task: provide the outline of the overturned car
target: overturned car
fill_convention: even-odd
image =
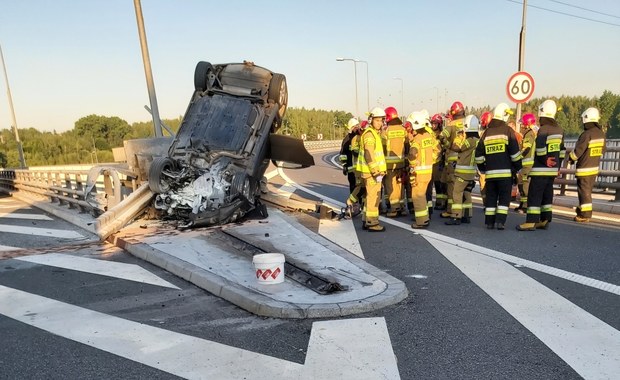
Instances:
[[[238,220],[252,210],[257,209],[266,216],[265,208],[260,202],[260,184],[270,160],[290,162],[305,167],[313,165],[314,161],[299,139],[275,134],[280,127],[287,107],[288,96],[285,76],[256,65],[251,62],[220,64],[213,65],[202,61],[196,65],[194,80],[195,89],[178,132],[170,145],[167,157],[156,157],[151,164],[148,175],[149,188],[156,194],[154,207],[164,213],[166,217],[179,220],[179,227],[183,228],[222,224]]]

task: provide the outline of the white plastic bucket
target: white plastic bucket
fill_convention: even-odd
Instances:
[[[258,283],[263,284],[275,284],[282,283],[285,277],[284,268],[285,258],[283,254],[277,253],[267,253],[265,254],[258,254],[253,256],[253,263]]]

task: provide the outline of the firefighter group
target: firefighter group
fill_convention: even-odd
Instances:
[[[368,119],[361,122],[354,118],[348,121],[348,133],[343,140],[340,155],[343,173],[348,176],[350,192],[344,212],[351,218],[361,213],[363,230],[378,232],[386,230],[379,220],[380,211],[392,218],[408,213],[413,218],[412,229],[428,228],[433,210],[437,210],[446,225],[454,226],[471,223],[473,213],[472,192],[478,179],[484,207],[484,223],[487,229],[504,230],[513,194],[513,186],[518,185],[519,205],[513,210],[526,214],[526,220],[515,228],[519,231],[547,230],[552,219],[553,185],[566,154],[563,131],[555,119],[558,108],[555,102],[549,99],[539,105],[537,115],[527,113],[516,123],[510,119],[513,112],[507,104],[501,102],[490,112],[484,112],[480,116],[466,115],[465,108],[460,101],[453,102],[448,113],[431,115],[425,110],[413,112],[403,120],[394,107],[374,107],[368,114]],[[584,130],[568,157],[569,163],[575,163],[579,203],[574,221],[582,223],[589,221],[592,215],[592,190],[605,146],[605,135],[599,123],[600,117],[598,109],[590,107],[581,114]]]

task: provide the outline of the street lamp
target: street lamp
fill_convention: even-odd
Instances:
[[[404,112],[404,100],[403,102],[404,94],[404,82],[402,78],[398,77],[393,77],[394,80],[399,80],[401,83],[401,111],[399,112]]]
[[[524,62],[525,38],[526,32],[526,18],[527,0],[523,0],[522,21],[522,26],[520,34],[519,49],[519,57],[518,70],[519,72],[523,70]],[[518,103],[516,109],[516,117],[517,123],[521,119],[522,103]]]
[[[368,62],[366,61],[361,60],[357,60],[354,62],[365,63],[366,65],[366,76],[367,94],[367,110],[370,110],[369,97],[369,83],[368,66]]]
[[[0,45],[0,59],[2,63],[7,90],[7,96],[11,113],[14,132],[17,145],[19,158],[20,162],[20,168],[22,169],[26,168],[26,166],[23,149],[22,143],[19,137],[17,124],[12,99],[8,78],[6,67],[1,47]]]
[[[354,63],[354,68],[355,88],[355,107],[356,113],[355,117],[359,117],[358,99],[357,80],[357,75],[356,64],[357,60],[356,59],[346,58],[336,58],[336,61],[342,62],[343,61],[350,61]]]

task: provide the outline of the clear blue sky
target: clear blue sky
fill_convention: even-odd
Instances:
[[[174,118],[184,113],[193,89],[193,74],[196,63],[201,60],[219,63],[249,60],[287,76],[290,106],[355,112],[354,68],[352,62],[336,62],[336,57],[354,58],[368,62],[370,107],[394,105],[402,115],[425,107],[432,113],[458,99],[468,105],[481,106],[506,101],[505,87],[508,77],[517,70],[518,46],[522,5],[506,0],[329,1],[323,0],[304,1],[276,0],[250,1],[176,0],[141,0],[161,118]],[[76,120],[90,114],[121,117],[130,123],[151,119],[142,106],[149,104],[133,0],[0,0],[0,43],[3,49],[19,127],[61,132],[72,128]],[[620,94],[620,0],[576,1],[528,0],[530,5],[615,24],[608,25],[533,8],[528,8],[525,70],[532,74],[536,82],[535,97],[554,95],[599,95],[606,89]],[[360,113],[367,110],[366,65],[357,63],[358,89]],[[11,122],[4,79],[0,78],[0,129],[10,128]],[[612,15],[604,15],[560,4],[566,3]],[[401,109],[401,82],[393,77],[402,77],[404,110]]]

